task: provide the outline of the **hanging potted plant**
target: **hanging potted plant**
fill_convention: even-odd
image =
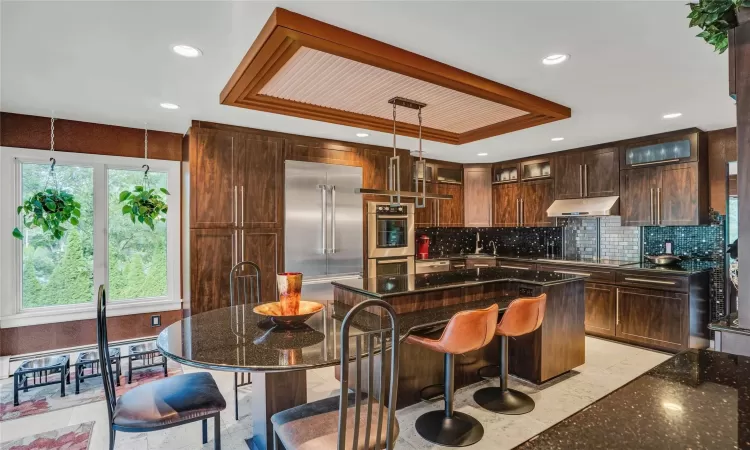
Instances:
[[[68,229],[63,226],[68,223],[73,226],[77,226],[79,222],[81,204],[77,202],[72,194],[59,189],[54,172],[55,159],[50,157],[52,163],[47,184],[52,178],[55,188],[47,188],[35,193],[21,205],[17,209],[17,214],[22,215],[23,224],[27,229],[39,228],[56,240],[60,240]],[[19,239],[23,239],[23,235],[18,228],[14,228],[12,235]]]
[[[689,4],[691,11],[687,17],[690,19],[690,27],[699,26],[703,31],[697,35],[708,43],[714,46],[714,50],[724,54],[728,47],[728,34],[730,30],[738,26],[740,22],[740,16],[744,18],[750,15],[750,0],[699,0],[698,2]]]
[[[149,226],[153,231],[157,222],[166,222],[168,208],[165,197],[164,199],[161,194],[170,195],[167,189],[161,188],[157,191],[149,186],[148,174],[149,170],[148,164],[142,166],[145,170],[142,185],[135,186],[132,190],[122,191],[119,196],[119,202],[124,204],[122,208],[123,215],[129,216],[133,223],[138,222]],[[145,160],[148,161],[148,132],[146,128],[144,138]]]

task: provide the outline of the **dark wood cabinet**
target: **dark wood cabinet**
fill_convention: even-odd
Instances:
[[[203,129],[193,128],[190,135],[190,228],[201,228],[230,227],[235,226],[235,189],[237,182],[234,177],[236,173],[233,169],[235,142],[235,133],[209,129]]]
[[[465,261],[465,268],[468,269],[490,267],[497,267],[497,260],[493,258],[494,259],[486,258],[467,258]]]
[[[547,209],[551,206],[555,199],[554,181],[550,179],[521,183],[521,225],[529,227],[545,227],[554,225],[554,219],[547,216]]]
[[[464,226],[469,227],[491,227],[492,217],[492,179],[491,166],[486,165],[484,166],[472,166],[464,168],[464,182],[463,186],[464,206]]]
[[[616,332],[616,287],[610,285],[586,282],[585,291],[585,329],[587,333],[604,336],[615,336]]]
[[[415,227],[431,227],[436,226],[437,222],[436,212],[437,210],[436,204],[437,200],[433,199],[425,199],[425,208],[415,208]],[[427,182],[425,188],[428,193],[437,193],[437,188],[436,184]],[[419,182],[418,185],[419,192],[422,192],[423,182]]]
[[[698,129],[690,129],[653,136],[649,136],[629,141],[622,145],[621,160],[622,169],[686,162],[694,162],[703,159],[701,154],[706,145],[706,135]]]
[[[604,149],[590,150],[583,153],[584,185],[584,195],[587,197],[597,197],[614,196],[619,195],[620,190],[619,181],[619,153],[617,148],[602,148]]]
[[[247,260],[255,262],[261,270],[261,301],[278,301],[276,279],[276,274],[282,272],[283,262],[283,242],[281,233],[275,230],[239,230],[239,253],[241,260]]]
[[[437,208],[437,226],[444,227],[464,227],[464,209],[463,186],[459,184],[449,184],[437,183],[437,192],[440,194],[450,195],[454,198],[450,200],[437,200],[436,206]]]
[[[656,348],[674,351],[685,350],[688,346],[688,339],[689,335],[687,314],[688,304],[688,294],[657,290],[627,288],[617,287],[617,336],[630,342],[647,345]]]
[[[506,184],[494,184],[492,187],[493,201],[493,226],[498,227],[515,227],[520,225],[520,183],[508,183]]]
[[[196,314],[219,308],[230,306],[229,274],[238,257],[236,242],[238,230],[225,228],[218,228],[214,229],[190,229],[190,277],[189,314]]]
[[[655,213],[654,194],[661,185],[660,175],[660,171],[658,167],[647,167],[638,169],[624,170],[620,172],[620,201],[621,223],[624,226],[642,226],[655,224],[654,219]]]
[[[557,156],[555,164],[555,191],[557,199],[566,199],[587,198],[609,196],[615,196],[619,194],[619,161],[617,148],[604,148],[592,150],[566,152]]]
[[[707,169],[696,162],[625,170],[620,172],[621,202],[620,206],[623,226],[662,225],[666,226],[697,225],[709,223]]]
[[[211,129],[193,128],[191,132],[192,143],[190,147],[190,228],[268,227],[277,228],[282,226],[283,188],[283,139]]]

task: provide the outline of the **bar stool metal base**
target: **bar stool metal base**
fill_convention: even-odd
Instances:
[[[531,411],[535,408],[535,404],[532,398],[526,394],[512,389],[508,389],[504,391],[501,387],[486,387],[475,392],[473,397],[476,403],[488,410],[499,413],[510,415],[516,415],[525,414]]]
[[[456,447],[460,447],[472,445],[478,442],[482,439],[484,432],[483,426],[473,417],[463,413],[454,411],[452,417],[446,417],[445,412],[441,410],[436,410],[424,414],[418,418],[415,424],[415,428],[418,434],[425,439],[433,443],[444,446]]]

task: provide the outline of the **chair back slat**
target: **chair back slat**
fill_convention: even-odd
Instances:
[[[250,261],[242,261],[235,265],[230,272],[230,306],[249,305],[253,305],[261,303],[261,272],[258,265]]]
[[[398,317],[390,304],[381,300],[368,300],[357,305],[349,311],[342,322],[341,333],[341,392],[339,405],[338,450],[347,450],[347,442],[352,442],[351,449],[380,449],[385,438],[385,448],[390,450],[394,447],[396,398],[398,380],[399,328]],[[356,314],[373,314],[362,310],[366,308],[383,308],[386,313],[381,329],[350,336],[350,330]],[[350,370],[354,362],[354,404],[351,412],[349,402]],[[371,429],[375,425],[373,412],[376,400],[378,403],[376,436],[372,436]],[[363,422],[363,385],[367,390],[367,412]],[[379,365],[380,391],[374,391],[376,371],[375,365]],[[366,372],[367,377],[366,386],[363,382],[363,352],[367,352]],[[386,366],[390,366],[389,386],[386,391]],[[352,420],[353,426],[349,429],[349,413],[355,414]],[[380,354],[380,364],[375,363],[375,352]],[[386,435],[382,436],[383,422],[386,422]],[[364,436],[363,446],[359,442],[360,434]],[[377,334],[380,338],[377,347],[375,344]],[[351,433],[351,441],[347,440],[347,433]],[[386,407],[389,415],[384,418]],[[370,445],[374,437],[375,446]],[[351,356],[352,347],[356,354]],[[364,433],[359,432],[364,425]],[[390,352],[390,361],[386,360]]]
[[[109,423],[113,423],[113,416],[116,403],[116,397],[112,367],[108,344],[106,314],[106,292],[104,286],[100,284],[97,299],[97,344],[102,378],[105,394],[105,401],[109,418]]]

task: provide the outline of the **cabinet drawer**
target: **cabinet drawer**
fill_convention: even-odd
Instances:
[[[497,264],[501,267],[510,269],[525,270],[537,270],[537,265],[534,263],[523,262],[511,259],[498,259]]]
[[[617,284],[623,286],[637,287],[649,289],[655,289],[675,291],[688,292],[689,288],[689,282],[688,277],[676,275],[664,275],[660,274],[656,275],[645,271],[619,271],[617,274]]]
[[[469,269],[474,268],[481,267],[479,268],[486,267],[496,267],[498,262],[494,259],[488,259],[467,259],[465,262],[465,268]]]
[[[549,264],[539,264],[537,270],[544,271],[548,271],[558,273],[585,276],[589,278],[585,281],[602,282],[615,282],[616,278],[616,272],[611,269],[584,267],[567,264],[561,264],[557,265]]]
[[[456,270],[465,269],[466,267],[466,261],[464,260],[451,260],[450,265],[451,270]]]

